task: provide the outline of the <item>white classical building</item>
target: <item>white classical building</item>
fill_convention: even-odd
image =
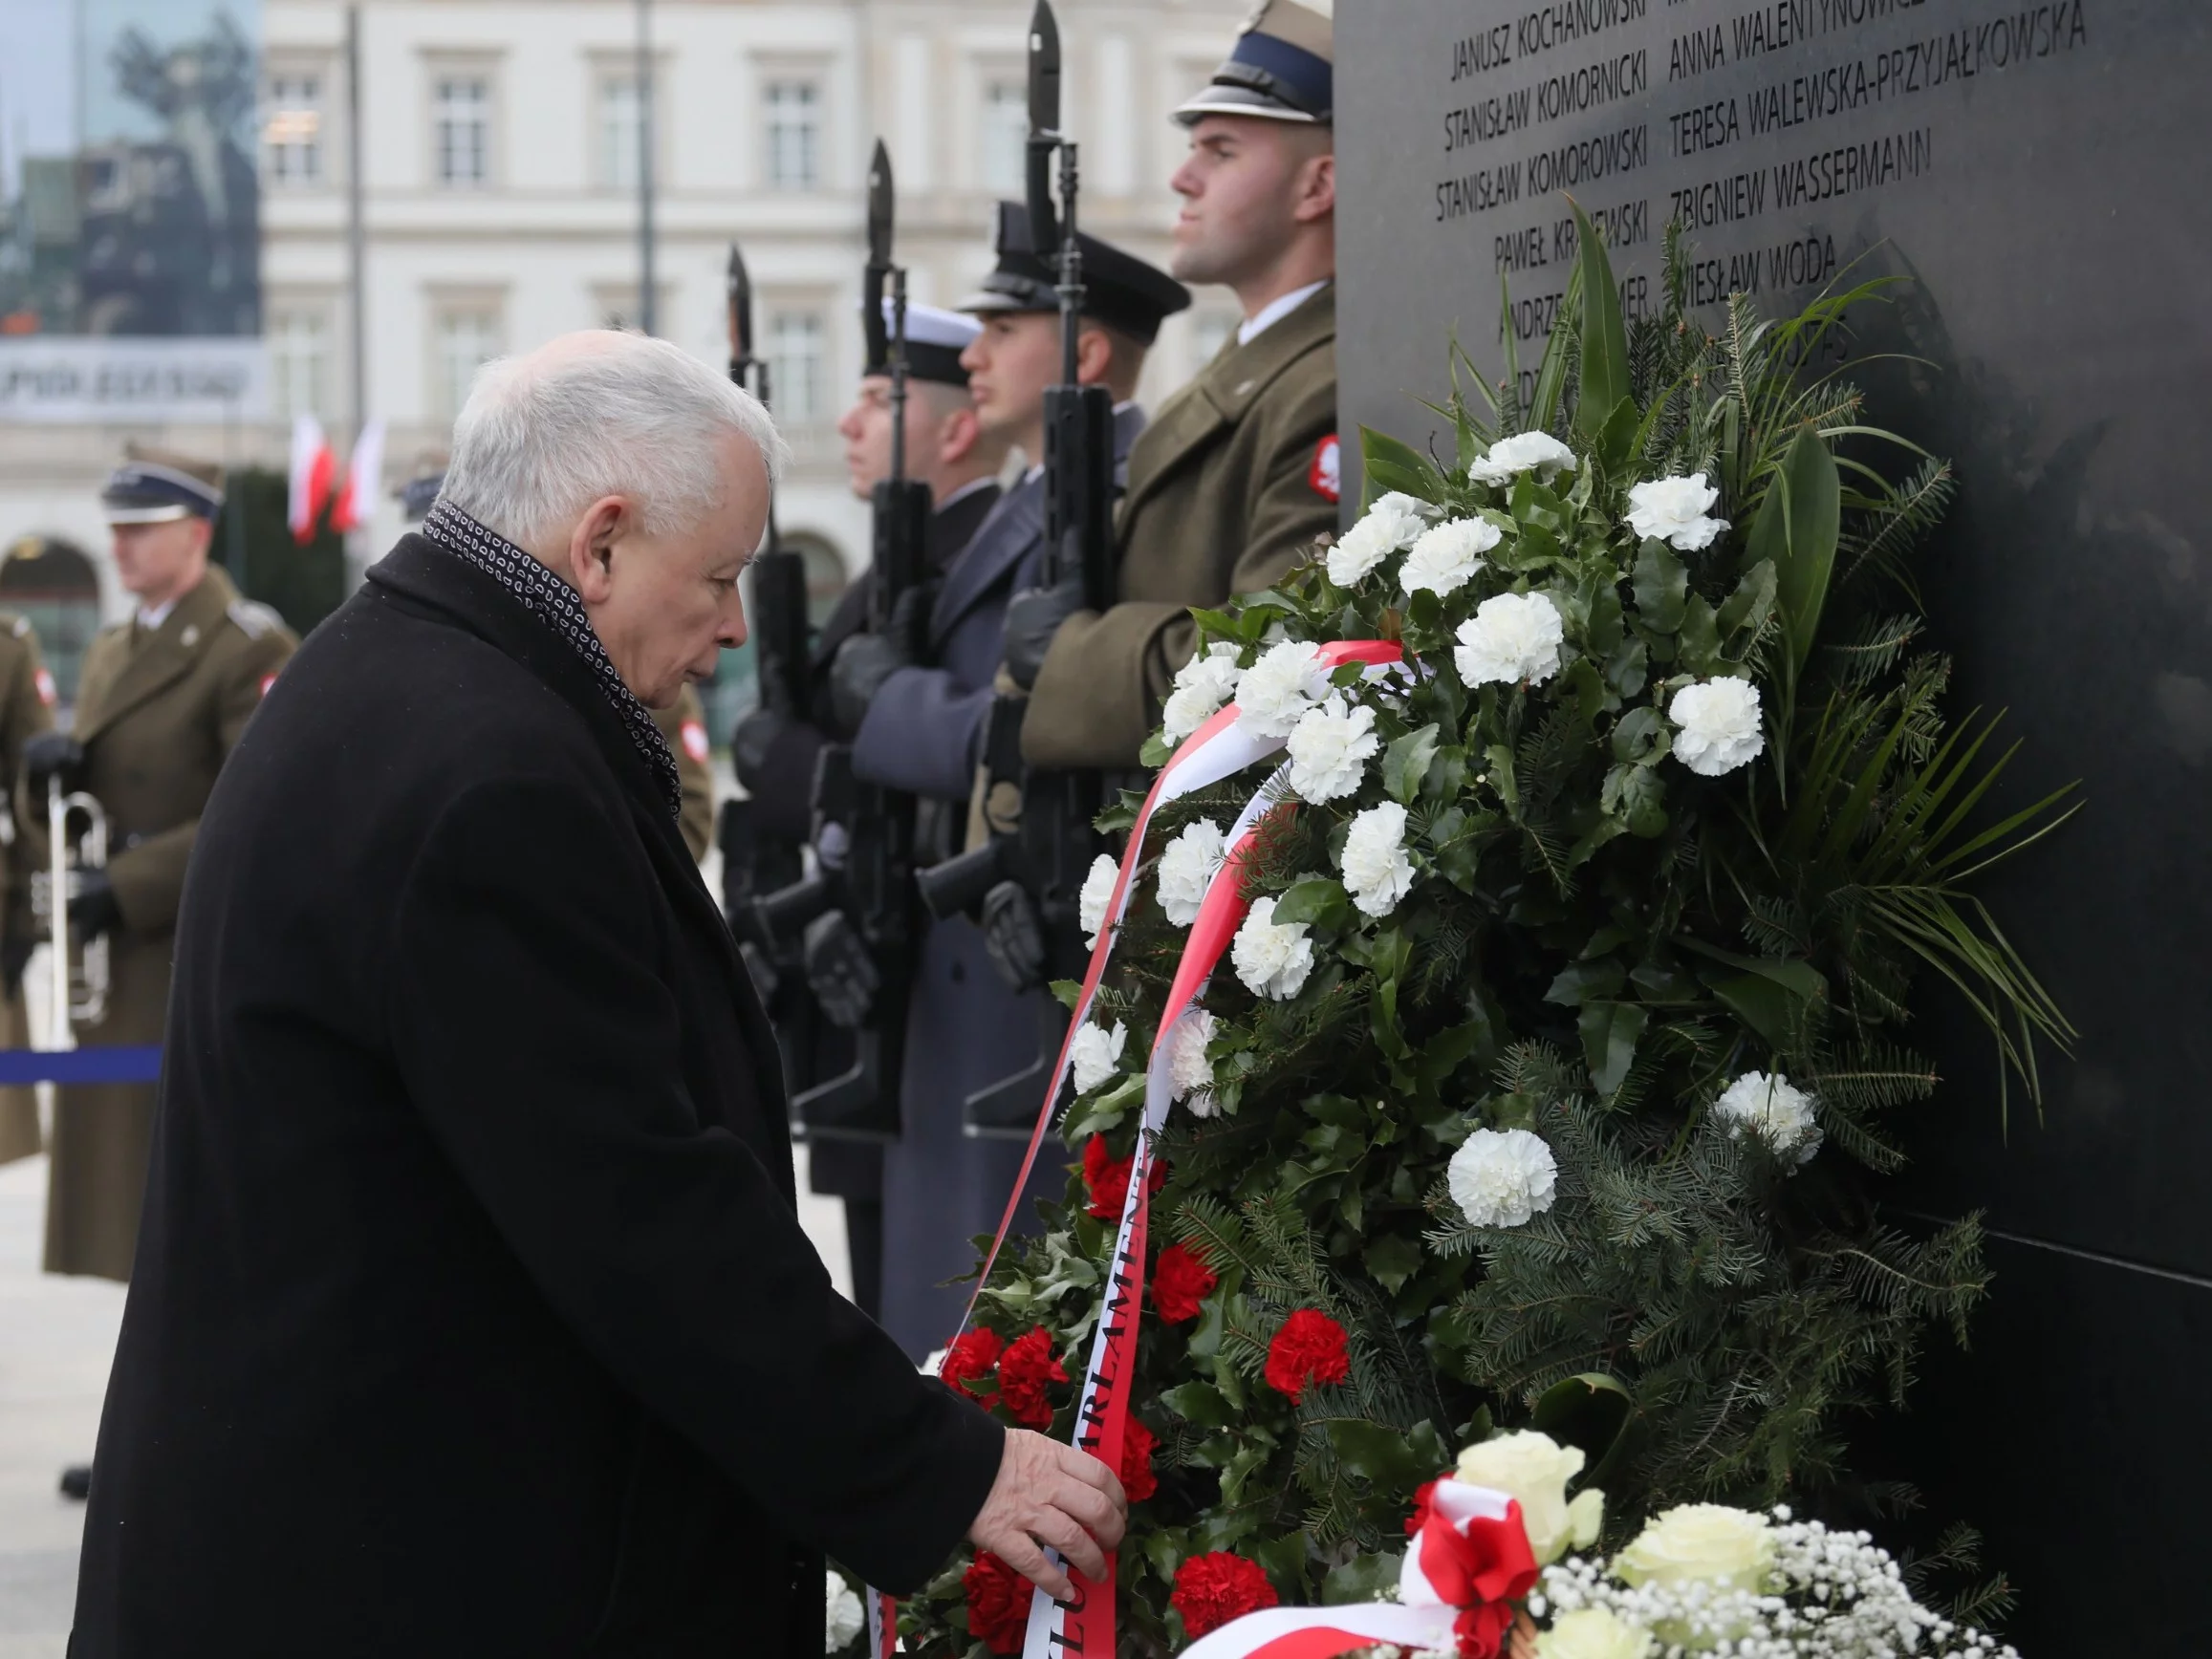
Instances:
[[[756,288],[756,324],[798,462],[781,504],[782,529],[809,545],[826,574],[866,559],[866,509],[845,492],[835,423],[857,371],[864,171],[874,139],[888,141],[899,191],[898,250],[919,301],[956,299],[989,265],[990,202],[1020,191],[1028,0],[655,0],[650,9],[657,332],[715,363],[726,362],[724,275],[730,240],[740,240]],[[400,525],[393,488],[439,453],[476,364],[574,328],[640,319],[640,7],[631,0],[364,0],[360,7],[367,412],[389,422],[383,499],[367,548],[380,550]],[[94,490],[125,437],[137,435],[236,462],[283,466],[292,416],[317,414],[342,456],[350,438],[346,11],[341,0],[264,0],[263,309],[273,387],[266,420],[138,434],[110,427],[0,428],[0,546],[29,531],[60,531],[105,555]],[[1061,0],[1066,122],[1082,145],[1085,227],[1163,263],[1176,203],[1166,184],[1184,144],[1169,115],[1224,56],[1247,8],[1243,0]],[[1228,294],[1215,289],[1162,333],[1143,390],[1155,401],[1207,357],[1235,319]]]

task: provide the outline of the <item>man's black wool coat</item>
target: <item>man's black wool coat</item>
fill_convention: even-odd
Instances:
[[[835,1291],[797,1222],[776,1050],[736,954],[646,765],[579,656],[478,569],[409,536],[298,653],[249,726],[207,805],[183,901],[160,1116],[140,1248],[98,1445],[71,1653],[78,1659],[306,1656],[808,1655],[820,1653],[823,1549],[889,1590],[918,1585],[954,1548],[996,1475],[1002,1432],[910,1363]]]

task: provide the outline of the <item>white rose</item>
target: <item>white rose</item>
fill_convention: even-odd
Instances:
[[[865,1616],[860,1600],[848,1585],[840,1574],[830,1570],[827,1574],[825,1655],[837,1654],[858,1636],[865,1623]]]
[[[1754,683],[1741,677],[1725,676],[1681,688],[1672,699],[1667,713],[1679,729],[1672,745],[1672,753],[1701,776],[1719,776],[1749,763],[1764,751],[1760,693]]]
[[[1405,808],[1395,802],[1386,802],[1357,813],[1350,823],[1342,851],[1341,865],[1346,890],[1357,910],[1377,918],[1391,914],[1413,885],[1417,873],[1403,845],[1407,815]]]
[[[1255,736],[1271,739],[1287,738],[1306,712],[1328,694],[1330,671],[1316,660],[1319,646],[1308,641],[1285,641],[1267,650],[1243,676],[1237,686],[1240,728]]]
[[[1539,1659],[1645,1659],[1658,1645],[1648,1632],[1605,1607],[1581,1607],[1558,1615],[1551,1628],[1538,1636],[1535,1649]]]
[[[1366,762],[1381,748],[1381,740],[1374,731],[1377,711],[1364,703],[1351,703],[1339,694],[1312,708],[1297,723],[1289,736],[1290,784],[1302,800],[1318,805],[1352,793],[1358,788]]]
[[[1368,510],[1328,551],[1326,562],[1330,579],[1340,587],[1350,587],[1362,580],[1391,554],[1414,543],[1427,525],[1430,511],[1426,505],[1402,492],[1390,492],[1379,498]]]
[[[1784,1077],[1752,1070],[1735,1080],[1714,1104],[1713,1111],[1739,1137],[1747,1131],[1756,1132],[1778,1156],[1791,1157],[1799,1166],[1809,1161],[1818,1150],[1824,1137],[1814,1116],[1812,1096],[1789,1084]]]
[[[1211,1013],[1201,1007],[1182,1018],[1169,1035],[1167,1060],[1173,1100],[1186,1102],[1193,1114],[1202,1118],[1215,1115],[1219,1109],[1211,1090],[1213,1071],[1205,1049],[1216,1034],[1217,1022]]]
[[[1486,518],[1455,520],[1423,531],[1413,544],[1402,567],[1401,582],[1407,593],[1426,590],[1445,596],[1462,587],[1486,566],[1480,555],[1498,546],[1503,532]]]
[[[1070,1049],[1072,1076],[1077,1094],[1088,1093],[1101,1086],[1116,1074],[1127,1035],[1126,1026],[1117,1022],[1109,1033],[1094,1023],[1086,1023],[1076,1033]]]
[[[1684,477],[1675,476],[1636,485],[1630,490],[1627,523],[1638,537],[1663,539],[1679,550],[1702,550],[1730,527],[1726,520],[1706,516],[1709,508],[1718,501],[1718,489],[1707,485],[1704,472]]]
[[[1504,438],[1491,445],[1486,455],[1476,460],[1469,468],[1470,482],[1494,485],[1505,485],[1521,472],[1536,470],[1540,477],[1576,469],[1576,458],[1568,446],[1546,432],[1528,432]]]
[[[1540,1565],[1556,1562],[1569,1546],[1574,1534],[1566,1494],[1566,1484],[1583,1469],[1586,1454],[1577,1447],[1563,1447],[1539,1431],[1518,1431],[1469,1447],[1459,1455],[1458,1476],[1462,1481],[1506,1493],[1520,1503],[1530,1547]]]
[[[1095,949],[1098,937],[1107,920],[1108,910],[1118,874],[1118,864],[1108,854],[1099,854],[1089,871],[1078,897],[1079,924],[1091,948]]]
[[[1632,1586],[1701,1584],[1722,1590],[1736,1590],[1754,1595],[1762,1593],[1776,1558],[1776,1540],[1768,1521],[1758,1514],[1716,1504],[1697,1503],[1671,1508],[1649,1522],[1637,1539],[1614,1559],[1613,1572]]]
[[[1564,636],[1562,619],[1552,601],[1541,593],[1500,594],[1484,601],[1472,617],[1459,627],[1454,659],[1464,682],[1471,686],[1494,682],[1542,684],[1558,671]]]
[[[1519,1226],[1552,1207],[1555,1198],[1557,1165],[1550,1147],[1539,1135],[1521,1128],[1499,1131],[1480,1128],[1469,1134],[1448,1162],[1447,1176],[1451,1194],[1470,1225],[1481,1227]]]
[[[1171,746],[1178,743],[1196,730],[1234,696],[1242,671],[1237,664],[1238,647],[1217,641],[1177,672],[1172,690],[1162,708],[1162,736]]]
[[[1195,922],[1207,889],[1224,862],[1225,848],[1224,831],[1210,821],[1199,820],[1190,824],[1163,850],[1157,872],[1156,884],[1159,900],[1170,923],[1184,928]]]
[[[1306,923],[1276,925],[1271,921],[1277,900],[1271,896],[1256,899],[1232,944],[1232,961],[1241,981],[1256,996],[1284,1002],[1296,996],[1311,973],[1315,958]]]

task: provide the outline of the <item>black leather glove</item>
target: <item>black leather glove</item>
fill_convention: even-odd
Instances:
[[[983,898],[981,923],[987,954],[1003,980],[1017,994],[1043,984],[1046,957],[1044,937],[1036,910],[1026,890],[1009,879],[993,886]]]
[[[82,745],[67,733],[50,731],[32,736],[25,744],[24,757],[25,775],[33,810],[43,810],[49,779],[59,776],[65,792],[76,789],[80,783],[85,757]]]
[[[77,873],[78,891],[67,901],[69,928],[80,940],[89,941],[120,925],[123,916],[106,871],[89,869]]]
[[[1033,687],[1053,636],[1068,618],[1085,607],[1082,582],[1078,575],[1047,588],[1029,589],[1015,594],[1009,602],[1004,623],[1004,662],[1014,682],[1025,691]]]
[[[0,937],[0,993],[11,1001],[20,991],[28,962],[38,941],[28,936],[11,931]]]
[[[826,1017],[839,1028],[854,1029],[865,1023],[881,980],[866,945],[842,911],[830,911],[810,922],[804,934],[803,958],[808,982]]]
[[[913,664],[915,658],[896,631],[889,635],[858,634],[842,642],[832,664],[830,689],[833,711],[845,736],[857,736],[867,710],[886,680],[899,670]]]
[[[793,722],[787,717],[764,706],[754,709],[737,722],[730,737],[734,775],[750,795],[759,796],[768,788],[768,768],[774,746]]]

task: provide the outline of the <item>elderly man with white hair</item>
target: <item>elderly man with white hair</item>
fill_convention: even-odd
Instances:
[[[795,1655],[820,1652],[825,1552],[892,1591],[920,1584],[966,1536],[1061,1593],[1046,1544],[1095,1576],[1122,1530],[1121,1489],[1095,1458],[993,1421],[931,1378],[835,1292],[797,1224],[776,1050],[728,936],[678,834],[676,769],[650,716],[746,637],[737,578],[759,541],[784,447],[760,404],[670,345],[595,332],[485,369],[459,421],[444,498],[304,646],[248,728],[207,804],[182,904],[159,1115],[139,1255],[98,1445],[71,1652],[77,1659],[216,1656]]]

